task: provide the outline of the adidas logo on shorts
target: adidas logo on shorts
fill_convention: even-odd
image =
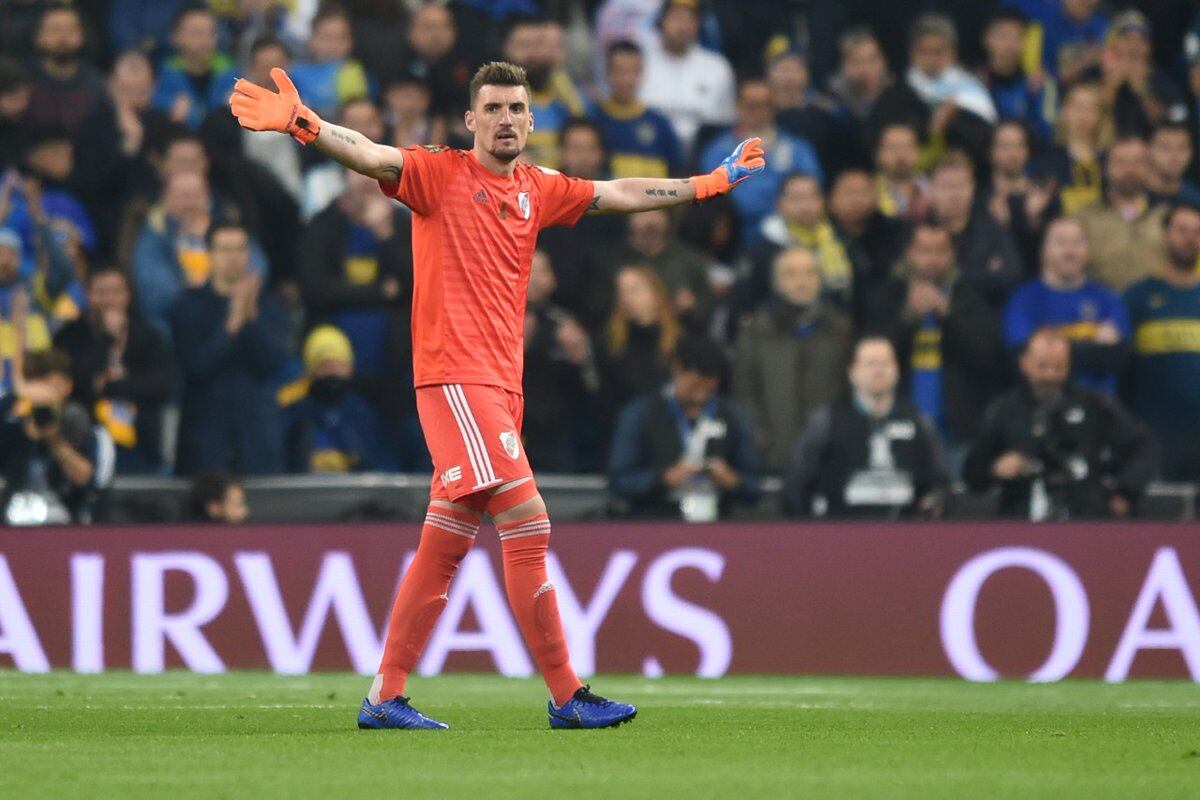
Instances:
[[[440,479],[444,486],[462,479],[462,470],[461,466],[455,466],[446,470],[440,475]]]

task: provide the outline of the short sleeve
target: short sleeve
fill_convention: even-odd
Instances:
[[[595,194],[594,183],[589,180],[568,177],[556,171],[536,167],[533,172],[541,190],[541,210],[539,229],[556,225],[571,226],[575,225],[587,209]]]
[[[399,182],[379,180],[380,189],[385,195],[400,200],[417,214],[427,215],[435,211],[440,203],[443,188],[453,171],[455,154],[453,150],[439,145],[413,146],[403,148],[403,163]]]

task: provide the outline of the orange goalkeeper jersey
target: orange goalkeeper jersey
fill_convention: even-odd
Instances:
[[[454,384],[493,384],[518,393],[522,391],[523,339],[526,292],[538,230],[551,225],[574,225],[586,210],[595,192],[592,181],[570,178],[552,170],[518,163],[512,177],[500,177],[482,165],[472,151],[427,146],[404,148],[404,161],[399,182],[379,182],[383,193],[406,204],[413,212],[414,278],[412,328],[415,385]]]

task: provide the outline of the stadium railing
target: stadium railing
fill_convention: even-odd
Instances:
[[[419,521],[425,514],[430,480],[428,475],[368,473],[349,475],[306,475],[247,478],[243,483],[253,519],[260,522]],[[189,483],[184,478],[125,476],[115,479],[112,501],[112,522],[124,523],[172,521],[179,519]],[[564,521],[581,521],[611,518],[615,510],[603,476],[547,474],[538,476],[538,484],[556,519]],[[1196,484],[1151,484],[1138,517],[1156,520],[1195,520],[1198,490]],[[987,519],[994,516],[994,498],[955,491],[947,504],[946,517],[950,519]],[[737,511],[736,519],[766,520],[783,518],[781,496],[782,482],[777,478],[764,479],[764,497],[756,507]]]

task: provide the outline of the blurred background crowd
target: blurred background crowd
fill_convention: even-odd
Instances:
[[[606,474],[614,513],[710,520],[758,503],[764,483],[776,478],[786,514],[937,517],[952,492],[993,493],[998,515],[1038,519],[1134,515],[1149,482],[1200,480],[1200,9],[1190,0],[1101,3],[1096,0],[703,0],[349,0],[335,5],[308,0],[9,0],[0,6],[0,460],[6,522],[100,520],[114,475],[177,475],[196,479],[191,505],[199,516],[246,515],[232,474],[427,472],[431,467],[416,419],[409,352],[412,278],[409,212],[366,180],[280,134],[242,131],[226,105],[236,76],[273,88],[268,70],[283,66],[315,112],[383,143],[472,145],[461,119],[473,70],[495,57],[525,66],[534,91],[527,160],[582,178],[686,176],[711,170],[746,136],[763,138],[767,171],[711,203],[626,217],[587,216],[573,229],[546,229],[534,258],[526,312],[525,447],[538,473]]]

